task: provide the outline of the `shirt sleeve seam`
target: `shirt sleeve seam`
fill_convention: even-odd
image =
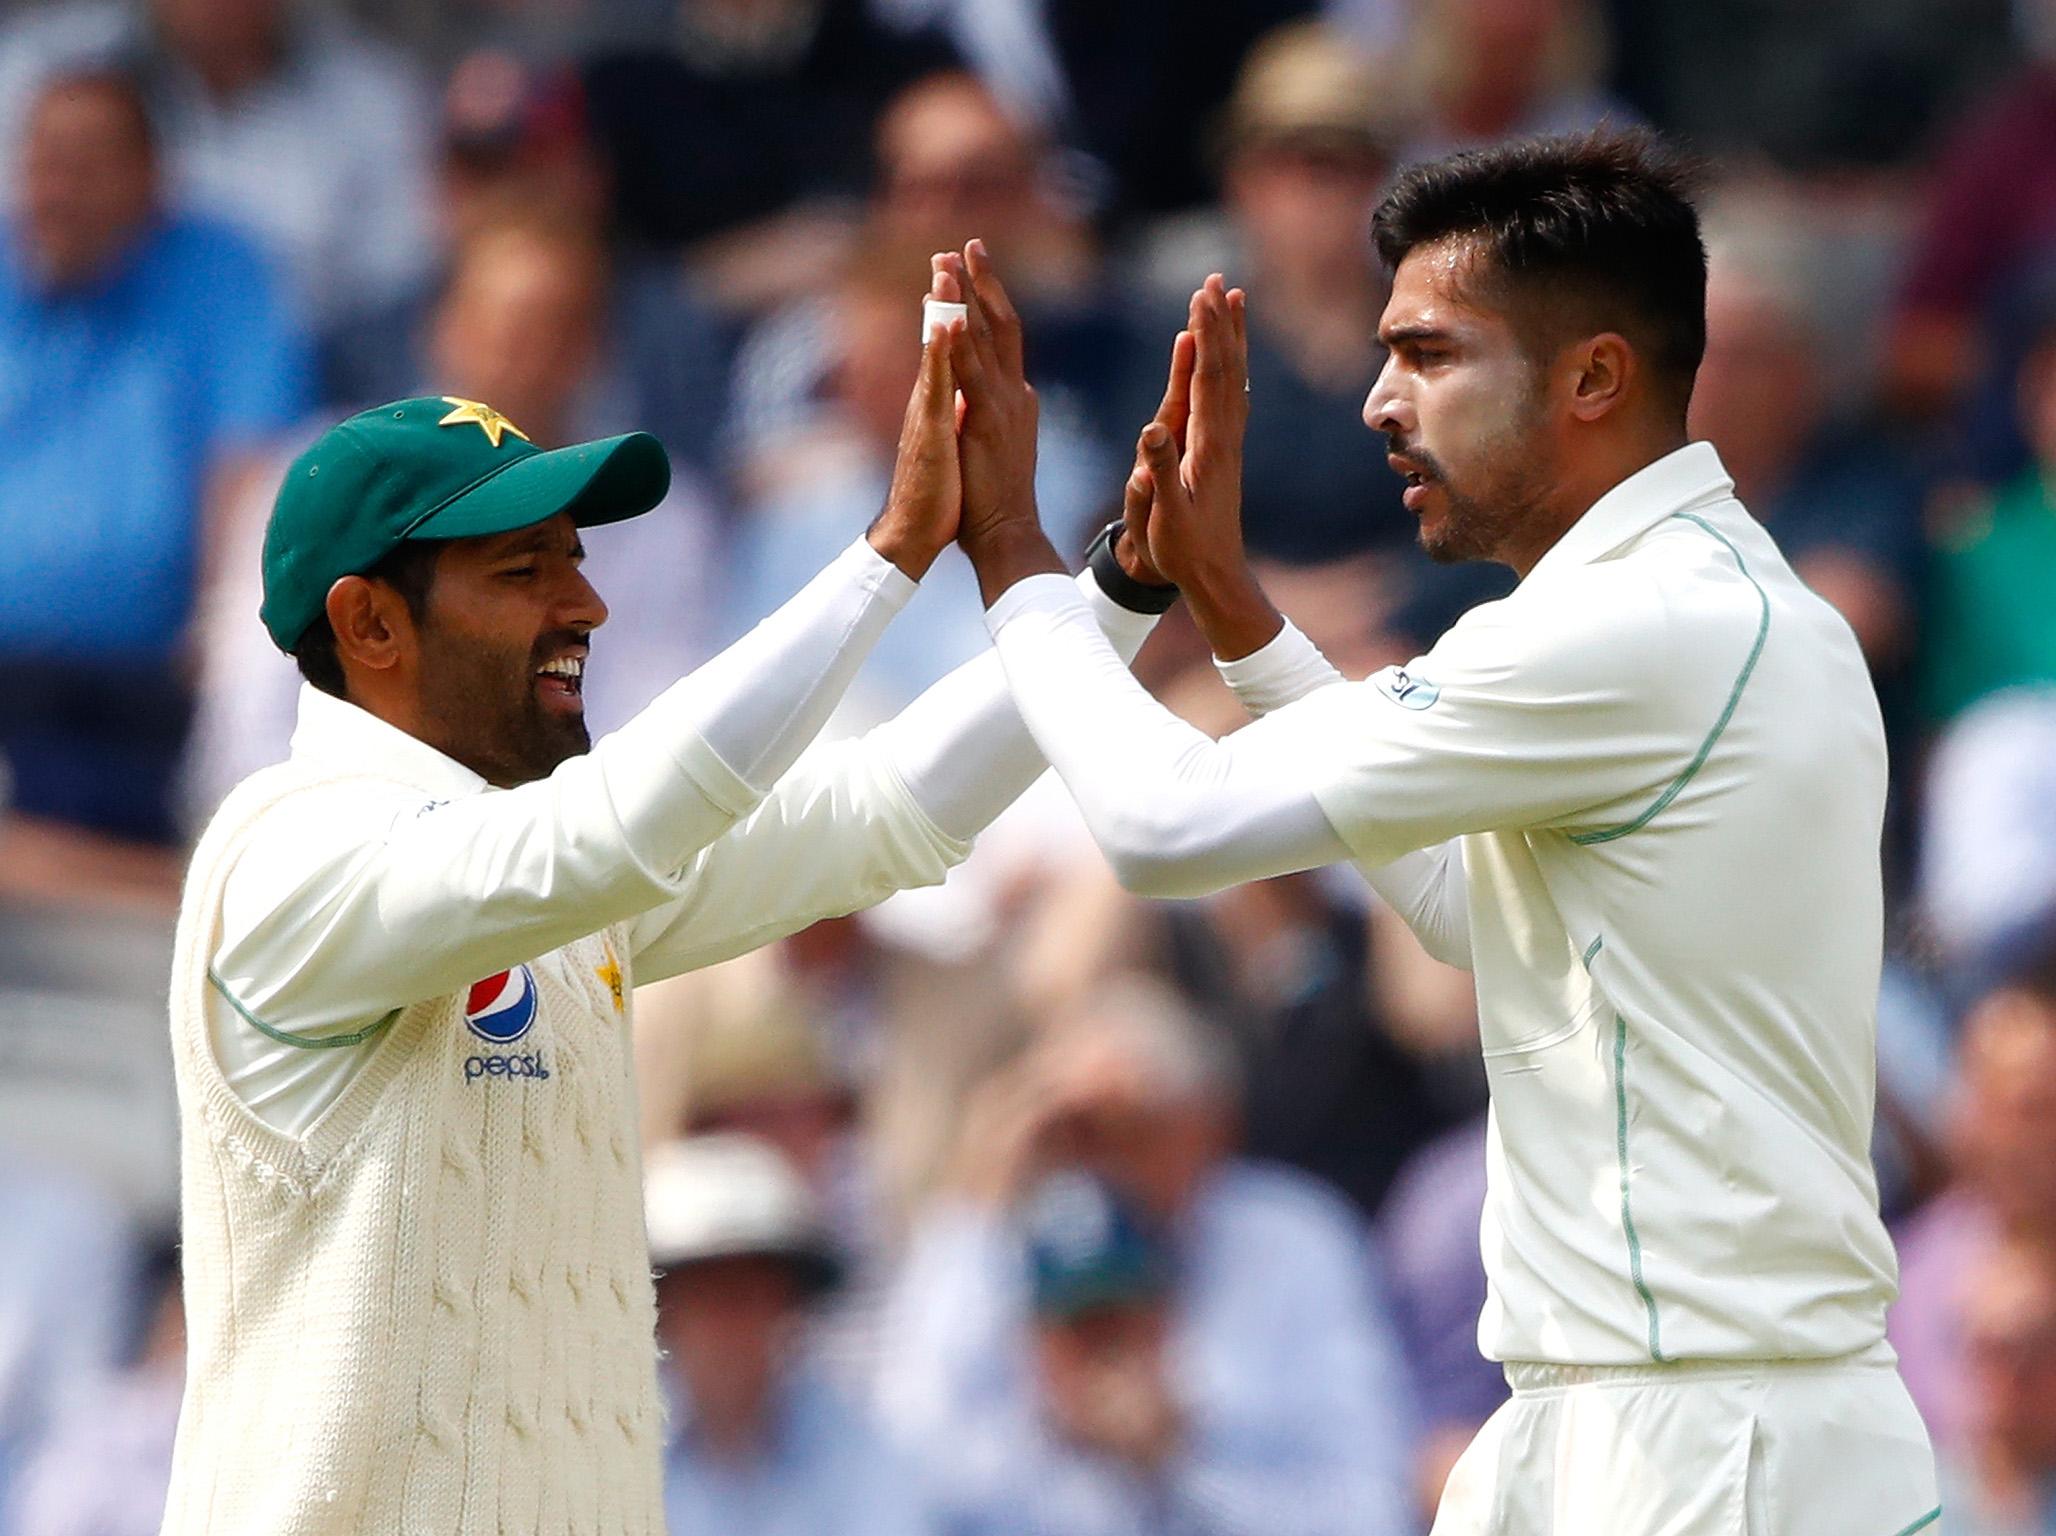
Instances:
[[[403,1010],[397,1007],[367,1027],[343,1035],[316,1037],[290,1032],[266,1023],[237,998],[212,966],[206,971],[209,982],[242,1020],[268,1038],[296,1049],[334,1049],[355,1046],[375,1038],[393,1023]]]

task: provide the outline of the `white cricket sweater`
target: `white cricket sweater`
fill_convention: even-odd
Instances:
[[[182,1123],[182,1193],[189,1332],[188,1378],[164,1529],[168,1536],[382,1536],[387,1533],[661,1536],[661,1414],[655,1378],[654,1302],[644,1233],[629,1041],[630,951],[618,926],[572,942],[510,973],[499,994],[502,1013],[532,987],[535,1017],[518,1039],[498,1045],[467,1028],[465,991],[402,1009],[359,1076],[300,1139],[261,1123],[226,1084],[209,1049],[204,1001],[226,875],[259,816],[283,797],[342,781],[299,760],[255,776],[231,796],[203,839],[192,866],[174,964],[171,1026]]]

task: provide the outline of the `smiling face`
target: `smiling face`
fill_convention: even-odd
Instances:
[[[1364,406],[1365,424],[1386,436],[1391,467],[1407,481],[1403,501],[1418,520],[1420,546],[1439,563],[1487,558],[1511,564],[1540,519],[1551,491],[1557,443],[1543,369],[1537,365],[1509,317],[1477,301],[1474,247],[1460,238],[1417,247],[1399,264],[1379,331],[1389,357]]]
[[[606,621],[607,608],[580,570],[585,550],[570,515],[562,515],[508,534],[452,541],[441,550],[424,611],[411,628],[411,653],[401,660],[417,691],[417,717],[422,738],[498,786],[508,787],[546,777],[561,762],[590,748],[582,701],[582,680],[591,631]]]

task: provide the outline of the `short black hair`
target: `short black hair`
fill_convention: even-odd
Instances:
[[[387,583],[400,593],[412,618],[418,623],[426,612],[434,581],[437,559],[446,541],[415,540],[403,542],[361,575]],[[324,612],[303,632],[291,653],[303,678],[314,687],[337,698],[347,698],[346,684],[333,628]]]
[[[1706,345],[1706,250],[1690,193],[1697,178],[1695,165],[1646,132],[1604,128],[1584,134],[1520,139],[1407,167],[1374,213],[1372,234],[1381,257],[1393,271],[1414,248],[1454,239],[1474,241],[1484,266],[1480,275],[1537,351],[1608,329],[1625,336],[1648,365],[1668,401],[1682,417]]]

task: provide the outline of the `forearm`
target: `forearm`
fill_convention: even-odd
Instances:
[[[236,1001],[279,1028],[316,1032],[447,991],[677,897],[693,859],[746,815],[807,743],[912,585],[873,551],[858,544],[737,645],[668,690],[625,726],[535,784],[422,806],[374,785],[363,802],[282,804],[256,851],[243,854],[226,896],[217,970]]]
[[[1287,624],[1238,553],[1235,562],[1183,574],[1179,585],[1195,623],[1218,661],[1229,664],[1249,657],[1271,644]]]
[[[1343,858],[1346,850],[1289,764],[1238,737],[1217,743],[1173,715],[1136,683],[1101,633],[1073,587],[1037,576],[1014,587],[987,614],[1011,691],[1029,732],[1069,788],[1096,840],[1125,886],[1148,896],[1190,896]]]
[[[949,836],[967,840],[976,836],[1035,782],[1048,766],[1014,703],[999,656],[990,651],[952,672],[871,735],[871,741],[894,765],[916,804]],[[1088,571],[1077,576],[1077,586],[1121,663],[1131,663],[1156,624],[1156,615],[1135,613],[1112,602]]]
[[[796,596],[672,690],[691,695],[692,728],[735,774],[760,794],[767,792],[819,732],[888,623],[916,591],[914,582],[866,540],[857,540]]]
[[[962,544],[978,580],[983,603],[989,610],[1002,594],[1021,581],[1033,575],[1066,573],[1064,562],[1032,513],[1028,517],[1012,520],[979,537],[967,537]]]

